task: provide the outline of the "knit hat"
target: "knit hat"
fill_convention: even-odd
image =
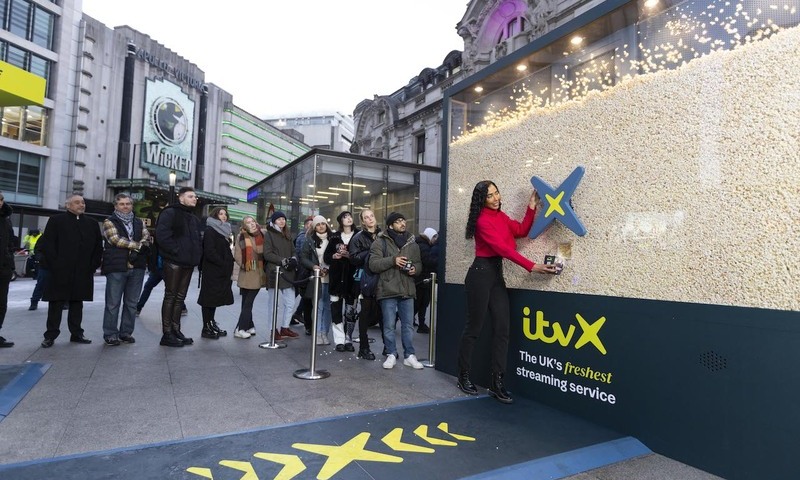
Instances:
[[[433,238],[437,235],[437,231],[435,229],[428,227],[423,231],[423,235],[427,237],[428,239],[433,240]]]
[[[343,217],[346,215],[350,215],[352,219],[352,213],[349,211],[342,211],[336,218],[338,223],[341,227],[343,224]]]
[[[321,215],[317,215],[313,218],[312,227],[312,228],[316,228],[317,225],[321,223],[325,223],[327,226],[327,222],[326,218]]]
[[[275,211],[271,217],[270,219],[271,223],[273,223],[278,219],[282,217],[282,218],[286,219],[286,215],[281,211]]]
[[[392,212],[387,216],[386,221],[386,223],[387,227],[391,226],[394,222],[400,219],[405,219],[405,216],[400,213],[396,212]]]

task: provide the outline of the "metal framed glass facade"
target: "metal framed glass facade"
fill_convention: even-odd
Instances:
[[[251,188],[248,193],[248,200],[258,202],[258,221],[264,224],[271,207],[286,213],[291,229],[296,233],[308,215],[324,215],[336,229],[336,216],[343,211],[351,211],[355,218],[362,209],[370,209],[374,211],[379,223],[392,211],[402,212],[407,218],[409,231],[415,232],[418,227],[420,173],[424,170],[440,176],[440,168],[410,164],[339,152],[315,149]]]

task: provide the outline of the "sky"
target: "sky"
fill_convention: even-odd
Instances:
[[[126,25],[145,34],[194,64],[205,72],[205,80],[231,93],[237,106],[260,118],[287,117],[337,112],[351,114],[358,103],[375,95],[388,95],[404,86],[423,69],[441,65],[446,55],[453,50],[463,50],[463,39],[456,33],[456,25],[466,12],[468,0],[226,0],[222,2],[202,2],[183,0],[83,0],[83,12],[110,27]]]

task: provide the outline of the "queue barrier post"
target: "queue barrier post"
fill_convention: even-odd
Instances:
[[[429,359],[421,361],[422,365],[429,368],[435,367],[435,358],[436,354],[435,345],[437,325],[437,308],[438,286],[436,273],[431,273],[430,282],[431,293],[430,312],[429,353]]]
[[[319,269],[314,269],[313,276],[309,279],[313,282],[312,327],[310,364],[310,368],[296,370],[293,374],[294,377],[307,380],[315,380],[327,378],[331,375],[327,370],[315,370],[316,356],[316,348],[318,307],[319,293],[321,278]]]
[[[287,347],[287,344],[283,343],[279,343],[275,341],[275,337],[277,329],[278,306],[279,298],[279,288],[278,288],[280,276],[280,266],[277,266],[275,272],[275,292],[273,298],[272,321],[271,323],[272,327],[269,337],[270,341],[259,344],[259,348],[270,349],[279,349]]]

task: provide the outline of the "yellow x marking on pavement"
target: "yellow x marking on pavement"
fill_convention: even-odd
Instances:
[[[329,479],[353,461],[367,461],[393,463],[401,463],[404,458],[367,450],[364,448],[370,436],[369,432],[362,432],[341,446],[316,444],[296,443],[291,447],[301,450],[322,455],[329,457],[316,477],[320,480],[325,480]]]

